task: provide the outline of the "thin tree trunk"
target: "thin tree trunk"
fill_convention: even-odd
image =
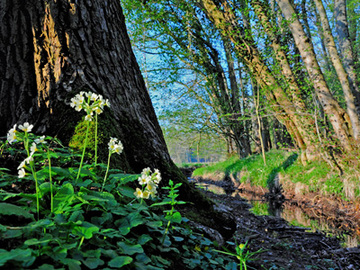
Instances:
[[[350,86],[353,94],[357,100],[357,113],[360,113],[360,95],[359,78],[355,70],[355,58],[349,32],[346,8],[346,0],[334,0],[334,15],[336,23],[336,29],[338,36],[339,46],[341,55],[343,60],[342,62],[345,69],[349,77]]]
[[[283,90],[278,84],[268,68],[262,60],[258,51],[254,45],[254,42],[249,34],[243,37],[239,30],[241,26],[237,24],[233,14],[229,6],[225,3],[223,6],[225,12],[220,11],[216,6],[212,0],[200,0],[199,2],[200,6],[204,9],[208,16],[214,23],[216,27],[223,31],[223,35],[227,36],[233,43],[238,57],[242,58],[244,62],[255,77],[261,87],[265,89],[266,96],[270,104],[271,108],[275,113],[277,118],[283,122],[289,128],[289,132],[296,132],[297,136],[292,134],[299,145],[303,146],[303,141],[297,127],[302,125],[298,124],[289,124],[296,119],[296,114],[292,105]]]
[[[252,3],[256,14],[259,18],[262,25],[271,42],[271,46],[275,53],[276,59],[281,69],[283,75],[288,86],[288,92],[290,95],[297,114],[292,117],[296,118],[295,122],[301,124],[297,127],[305,144],[299,146],[308,152],[314,151],[314,145],[317,139],[314,133],[314,121],[308,113],[308,109],[302,97],[301,91],[294,74],[287,59],[287,55],[283,50],[276,32],[276,26],[273,25],[269,14],[270,10],[270,6],[263,2],[257,0],[253,0]],[[309,158],[311,155],[309,152]]]
[[[352,133],[350,120],[349,117],[344,109],[340,107],[339,103],[335,100],[331,92],[328,87],[315,56],[315,53],[312,45],[305,33],[299,19],[295,15],[296,13],[289,0],[277,0],[278,3],[293,35],[296,45],[299,49],[300,53],[315,89],[315,91],[322,105],[322,106],[332,125],[337,138],[345,151],[351,151],[353,147],[351,140]]]
[[[354,138],[357,140],[360,136],[360,121],[358,113],[359,109],[356,105],[356,98],[353,93],[355,92],[351,90],[351,80],[348,79],[348,75],[345,70],[342,63],[336,47],[333,35],[332,35],[325,9],[321,0],[314,0],[316,6],[319,13],[325,39],[325,44],[329,52],[332,62],[337,74],[342,87],[347,106],[347,112],[349,116],[351,121]],[[345,58],[344,63],[346,62],[347,58]],[[341,44],[346,42],[340,42]]]

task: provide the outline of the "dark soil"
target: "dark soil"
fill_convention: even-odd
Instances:
[[[207,191],[203,191],[205,195],[212,199],[215,203],[215,209],[228,219],[233,219],[236,224],[236,228],[231,236],[226,231],[226,236],[222,239],[226,245],[225,241],[230,241],[240,243],[248,242],[249,251],[254,252],[262,248],[261,253],[255,255],[256,260],[248,262],[249,269],[289,269],[294,270],[301,269],[360,269],[360,248],[345,248],[341,247],[339,238],[329,237],[323,232],[308,232],[306,228],[289,225],[287,221],[279,217],[267,216],[257,216],[249,211],[251,205],[239,195],[231,196],[224,194],[217,194]],[[218,241],[216,234],[211,228],[207,235]],[[218,182],[215,184],[222,185],[227,187],[227,183]],[[220,234],[223,234],[217,225]],[[225,221],[223,226],[226,227]]]

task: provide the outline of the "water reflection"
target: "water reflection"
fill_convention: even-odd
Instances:
[[[281,217],[293,225],[302,227],[311,228],[309,231],[320,231],[324,232],[330,236],[335,236],[340,239],[344,247],[357,247],[360,243],[360,237],[356,233],[339,227],[334,220],[326,219],[317,215],[314,211],[311,214],[311,210],[307,213],[302,209],[296,205],[288,201],[287,201],[279,207],[279,205],[270,204],[262,199],[262,198],[251,193],[245,192],[226,190],[222,187],[213,184],[203,183],[197,183],[198,187],[212,192],[216,194],[228,195],[234,197],[239,197],[246,199],[252,206],[251,211],[257,215],[267,215]],[[342,224],[341,227],[349,227],[345,224]]]

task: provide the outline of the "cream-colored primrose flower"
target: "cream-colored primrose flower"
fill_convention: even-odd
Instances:
[[[138,181],[140,185],[144,185],[148,184],[151,180],[152,179],[148,176],[144,174],[142,174],[138,179]]]
[[[18,177],[21,178],[25,177],[26,173],[24,169],[25,168],[21,168],[18,172]]]
[[[145,190],[142,192],[142,198],[147,199],[149,199],[150,195],[149,191]]]
[[[141,173],[141,174],[149,176],[151,172],[150,168],[148,167],[146,168],[144,168]]]
[[[17,169],[19,170],[23,168],[25,168],[25,160],[21,162]]]
[[[33,153],[37,151],[38,151],[37,144],[34,142],[33,142],[30,148],[30,152]]]
[[[157,193],[156,187],[157,187],[155,183],[150,181],[150,182],[147,183],[146,190],[150,193],[152,194],[150,195],[156,195]]]
[[[161,180],[161,174],[159,170],[157,169],[155,169],[154,172],[151,177],[152,181],[156,184],[159,184]]]
[[[102,109],[100,107],[96,107],[95,110],[94,110],[97,115],[101,114],[102,113]]]
[[[37,144],[41,144],[39,143],[43,144],[46,144],[45,137],[45,135],[44,135],[40,137],[34,140],[34,142]]]
[[[85,117],[85,121],[92,121],[93,118],[91,114],[87,114]]]
[[[33,125],[31,125],[27,122],[26,121],[23,125],[19,125],[19,129],[20,129],[25,132],[31,132],[31,131],[33,127]]]
[[[7,134],[7,139],[10,145],[11,144],[15,141],[17,137],[16,136],[16,124],[15,124],[12,129],[9,130]]]
[[[93,93],[91,93],[90,100],[95,101],[96,101],[99,97],[97,94]]]
[[[111,137],[109,142],[108,144],[108,148],[112,155],[114,153],[121,154],[121,153],[123,150],[123,146],[121,142],[121,141],[116,138]]]
[[[31,156],[29,156],[24,160],[26,164],[28,164],[32,161],[34,160],[33,157],[34,152],[31,152],[30,155]]]
[[[138,198],[143,198],[143,192],[140,190],[142,189],[136,188],[136,192],[135,190],[134,195]]]

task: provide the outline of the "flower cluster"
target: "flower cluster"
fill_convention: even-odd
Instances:
[[[17,138],[18,138],[16,133],[19,132],[16,130],[17,126],[16,124],[8,131],[7,135],[7,139],[10,145],[11,144],[14,142],[16,142]],[[31,132],[33,125],[31,125],[27,122],[23,123],[25,124],[19,125],[19,129],[27,133]]]
[[[84,110],[87,114],[85,118],[85,120],[90,121],[92,121],[93,114],[96,113],[97,115],[101,114],[104,108],[104,106],[106,106],[110,107],[110,105],[108,99],[104,99],[102,95],[98,95],[94,93],[81,91],[81,92],[71,99],[71,101],[70,106],[74,108],[77,112],[78,111]]]
[[[161,180],[161,175],[158,169],[155,169],[153,173],[151,172],[150,168],[144,168],[142,172],[140,177],[138,179],[139,184],[143,187],[142,190],[140,188],[136,188],[136,190],[134,194],[137,198],[141,198],[148,199],[150,196],[154,198],[156,196],[157,192],[157,187]]]
[[[25,143],[28,139],[27,135],[26,134],[30,132],[33,128],[33,125],[32,125],[27,122],[23,124],[18,126],[19,130],[25,132],[25,137],[17,130],[16,131],[17,126],[16,124],[9,130],[7,135],[7,139],[10,145],[18,140],[24,140],[24,145],[28,145]],[[22,161],[18,167],[18,174],[19,178],[22,178],[26,176],[26,170],[25,172],[26,164],[30,164],[30,162],[34,160],[33,157],[34,153],[39,150],[38,149],[37,145],[41,143],[44,144],[46,143],[45,138],[45,136],[42,136],[36,139],[35,139],[30,148],[30,151],[27,158]]]
[[[120,140],[116,138],[112,138],[111,136],[109,143],[108,144],[108,148],[111,154],[115,153],[120,154],[123,150],[123,146]]]

